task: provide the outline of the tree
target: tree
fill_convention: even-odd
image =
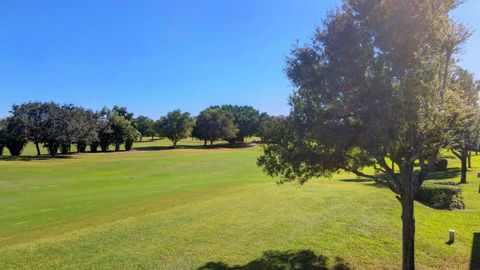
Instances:
[[[125,141],[125,149],[126,151],[130,151],[132,148],[134,141],[138,140],[139,137],[140,139],[141,133],[132,125],[127,125],[124,131]]]
[[[109,120],[109,116],[110,112],[107,108],[103,108],[98,114],[99,115],[97,131],[98,134],[98,144],[101,148],[102,152],[107,152],[110,144],[112,143],[112,137],[113,131],[110,125]],[[96,152],[97,147],[97,143],[93,142],[91,145],[92,152]]]
[[[196,138],[200,139],[204,141],[204,146],[206,146],[209,140],[212,145],[214,141],[224,138],[231,138],[235,137],[238,132],[238,128],[234,125],[234,119],[233,115],[229,112],[221,109],[217,107],[218,108],[209,108],[200,112],[196,119],[196,123],[192,132],[192,136]]]
[[[152,136],[152,140],[155,134],[154,127],[154,121],[151,119],[145,116],[137,116],[139,117],[135,118],[134,124],[135,128],[141,133],[140,140],[141,142],[143,138],[145,136]]]
[[[131,122],[134,120],[134,115],[133,113],[129,113],[126,107],[122,107],[115,105],[112,109],[112,111],[117,113],[120,116]]]
[[[33,102],[29,102],[18,105],[12,105],[12,114],[18,115],[23,122],[25,126],[27,131],[28,139],[32,141],[35,145],[37,153],[37,155],[41,155],[39,144],[42,143],[45,136],[45,128],[46,122],[48,118],[49,109],[52,103]]]
[[[447,145],[455,156],[459,158],[461,162],[461,177],[460,184],[467,184],[467,163],[472,149],[477,149],[480,131],[480,112],[478,106],[478,87],[475,82],[471,73],[458,67],[451,81],[451,91],[446,91],[446,99],[449,99],[449,103],[445,108],[449,125],[447,135]]]
[[[414,269],[414,237],[415,233],[414,196],[434,164],[439,151],[445,140],[446,121],[443,106],[451,66],[459,46],[469,36],[463,26],[453,23],[448,12],[458,5],[459,1],[438,1],[434,0],[412,1],[387,0],[381,1],[359,0],[344,0],[342,8],[330,13],[316,33],[311,44],[294,47],[287,61],[286,73],[296,90],[290,99],[291,111],[283,130],[278,130],[276,137],[264,147],[264,153],[257,162],[270,176],[282,176],[283,181],[297,180],[302,183],[313,177],[329,176],[342,169],[387,185],[397,196],[402,208],[403,270]],[[387,160],[393,160],[400,172],[395,173]],[[376,172],[370,175],[362,168],[372,167]],[[417,171],[415,165],[417,161],[419,166]]]
[[[6,140],[6,120],[4,119],[0,119],[0,156],[3,155],[3,151],[5,146]]]
[[[159,124],[160,136],[165,137],[171,140],[173,144],[173,148],[176,148],[177,143],[182,139],[188,138],[191,134],[193,127],[193,120],[188,112],[183,113],[178,109],[167,113],[167,115],[161,118]]]
[[[113,112],[109,118],[109,124],[112,130],[112,142],[115,146],[115,151],[119,151],[120,150],[120,146],[124,143],[129,131],[133,128],[130,122],[125,118],[119,115],[115,112]]]
[[[259,124],[256,136],[257,136],[261,138],[265,137],[262,135],[264,134],[266,129],[267,129],[267,126],[272,118],[275,118],[275,116],[271,116],[267,114],[269,113],[263,112],[265,113],[261,113],[259,117]]]
[[[237,142],[243,142],[245,137],[253,136],[258,133],[259,124],[260,120],[260,114],[257,110],[250,106],[226,105],[222,105],[220,108],[231,113],[234,118],[234,125],[238,128],[238,132],[235,137],[229,138],[225,138],[230,144],[234,144]]]
[[[10,151],[11,156],[20,156],[24,148],[28,141],[28,132],[24,122],[19,115],[13,115],[5,119],[5,123],[4,136],[5,147]]]
[[[99,139],[98,137],[99,121],[99,115],[92,111],[79,107],[74,107],[71,112],[71,121],[70,126],[71,130],[72,142],[77,145],[77,151],[82,153],[86,151],[87,145],[91,145],[97,143]],[[93,151],[94,153],[96,150],[96,146]]]

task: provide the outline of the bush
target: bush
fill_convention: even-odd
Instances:
[[[460,187],[450,185],[447,183],[435,183],[433,184],[426,184],[420,188],[416,195],[416,200],[424,204],[436,209],[446,209],[450,210],[457,209],[464,209],[465,207],[463,200],[462,191]]]
[[[434,165],[434,171],[446,171],[448,166],[448,160],[443,158],[441,158],[436,161]]]
[[[126,151],[130,151],[132,149],[133,143],[135,141],[131,140],[126,140],[125,143],[125,149]]]
[[[27,142],[24,140],[18,140],[12,139],[8,141],[7,140],[6,147],[9,149],[11,156],[20,156]]]

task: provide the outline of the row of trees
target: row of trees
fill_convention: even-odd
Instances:
[[[366,177],[389,187],[401,204],[403,270],[415,270],[414,249],[415,228],[414,207],[415,195],[435,165],[441,149],[449,148],[462,160],[462,180],[465,176],[468,151],[478,147],[478,97],[479,85],[470,73],[456,66],[461,46],[470,35],[467,29],[450,16],[450,12],[463,2],[459,0],[432,0],[410,1],[386,0],[380,1],[358,0],[343,0],[342,7],[330,13],[317,30],[310,44],[294,47],[287,61],[286,74],[296,89],[290,99],[292,113],[269,123],[275,128],[269,128],[263,155],[258,159],[258,163],[269,175],[282,177],[284,182],[297,180],[301,183],[318,176],[329,176],[340,170],[351,172],[361,177]],[[369,173],[366,167],[374,168],[374,173]]]
[[[38,155],[42,154],[40,148],[41,144],[47,149],[49,154],[54,156],[59,152],[63,154],[71,152],[71,146],[76,145],[77,152],[85,152],[88,145],[92,152],[97,152],[99,148],[103,151],[107,151],[112,144],[118,152],[122,144],[127,151],[131,150],[133,142],[146,136],[158,136],[170,139],[176,148],[178,141],[191,136],[203,140],[205,145],[218,140],[225,140],[232,144],[244,141],[244,137],[260,135],[261,127],[270,117],[266,113],[261,114],[251,106],[238,106],[234,105],[212,106],[204,110],[195,118],[188,113],[175,110],[155,121],[145,116],[140,116],[136,118],[123,107],[114,106],[112,109],[104,108],[100,111],[95,111],[72,105],[62,105],[52,102],[30,102],[19,105],[13,105],[11,115],[5,119],[0,120],[0,155],[6,146],[14,157],[20,155],[28,141],[34,143]]]
[[[139,133],[132,124],[133,114],[127,112],[126,108],[116,106],[111,109],[105,108],[98,112],[72,105],[62,105],[52,102],[30,102],[19,105],[13,105],[11,115],[5,119],[0,120],[0,151],[4,152],[2,147],[7,147],[12,156],[19,156],[29,140],[35,144],[37,155],[41,154],[40,147],[41,143],[53,157],[59,152],[63,154],[71,152],[71,145],[76,145],[78,152],[85,152],[88,145],[92,152],[97,152],[99,147],[103,151],[107,151],[110,145],[114,145],[116,151],[120,151],[120,145],[125,144],[125,150],[130,150],[134,141],[139,137]]]
[[[265,113],[260,114],[259,111],[250,106],[224,105],[220,106],[212,106],[200,112],[197,117],[193,117],[188,113],[175,110],[155,121],[143,116],[136,118],[136,125],[143,136],[158,136],[167,138],[171,140],[174,148],[180,140],[188,137],[192,137],[203,140],[205,147],[209,141],[211,145],[215,141],[220,140],[224,140],[232,144],[239,142],[243,142],[246,137],[255,136],[260,136],[264,126],[270,117]]]

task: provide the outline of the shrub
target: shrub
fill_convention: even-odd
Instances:
[[[443,158],[441,158],[436,161],[434,165],[434,171],[446,171],[448,166],[448,160]]]
[[[422,186],[419,190],[416,195],[416,200],[424,204],[436,209],[446,209],[450,210],[457,209],[464,209],[465,207],[463,200],[462,192],[461,188],[444,183],[434,183],[432,184],[426,184]]]
[[[20,139],[20,140],[15,139],[11,139],[6,142],[6,147],[9,149],[11,156],[20,156],[27,142],[24,140]]]

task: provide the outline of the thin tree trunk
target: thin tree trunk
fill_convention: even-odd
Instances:
[[[39,144],[36,140],[35,143],[35,145],[38,157],[39,156],[41,155],[41,154],[39,146]]]
[[[467,182],[466,178],[467,168],[467,164],[468,154],[466,151],[462,151],[461,156],[461,177],[460,184],[466,184]]]
[[[177,141],[173,141],[173,147],[175,150],[177,143]]]
[[[468,151],[468,168],[469,168],[473,167],[471,165],[471,158],[472,154],[471,151]]]
[[[402,252],[403,256],[402,267],[403,270],[415,270],[414,253],[415,225],[414,210],[414,200],[413,187],[411,187],[407,190],[406,190],[401,198],[402,208]]]
[[[414,197],[415,191],[413,178],[413,165],[411,166],[400,166],[400,171],[402,175],[402,193],[399,199],[401,203],[402,209],[402,213],[401,217],[402,221],[402,270],[414,270],[415,268],[414,244],[415,234],[414,202]]]
[[[413,163],[411,166],[405,165],[403,166],[399,165],[399,170],[401,174],[401,178],[402,184],[400,197],[398,198],[401,204],[402,208],[402,213],[401,217],[402,221],[402,270],[415,270],[415,255],[414,251],[415,243],[415,229],[414,206],[415,189],[414,185],[413,176]]]
[[[120,145],[121,144],[117,143],[115,145],[115,151],[120,151]]]

